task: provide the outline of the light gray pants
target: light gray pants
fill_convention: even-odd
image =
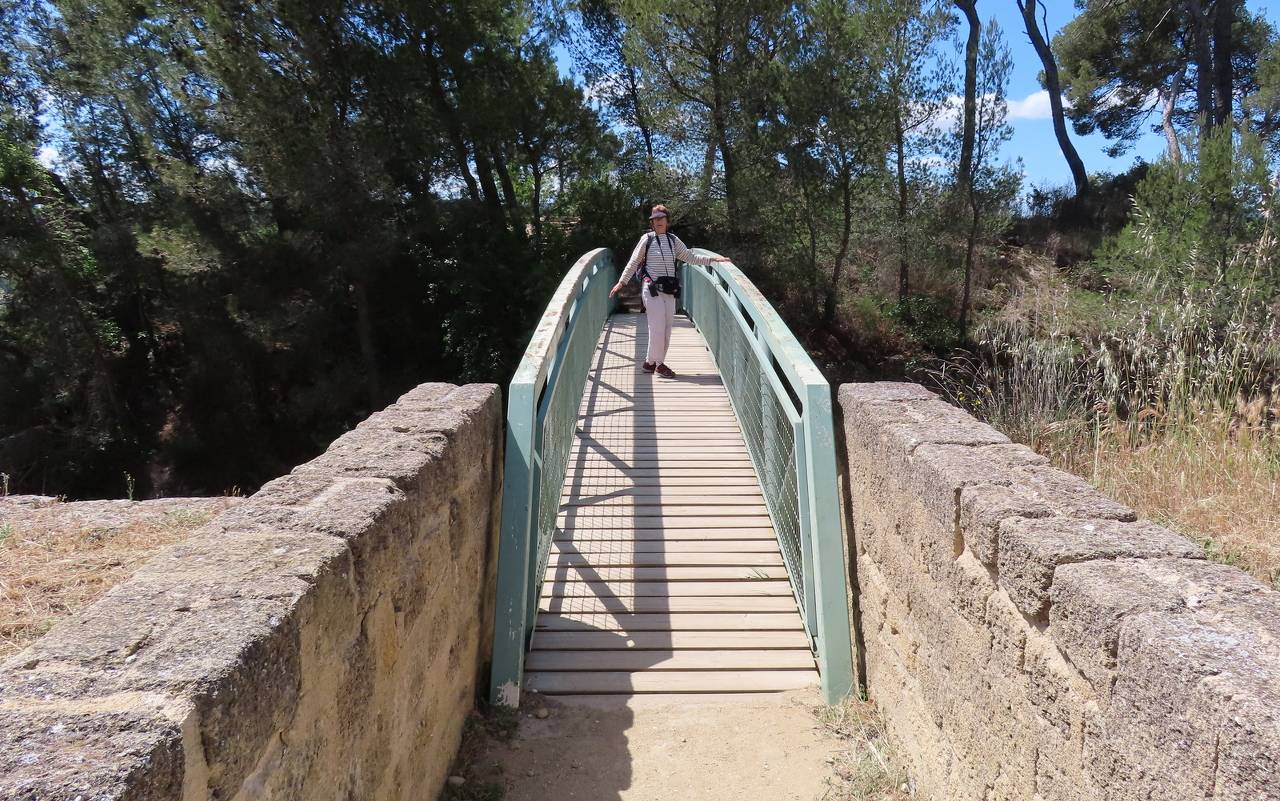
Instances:
[[[650,295],[647,282],[643,285],[642,298],[648,324],[648,352],[646,361],[656,364],[664,363],[670,341],[677,301],[673,295],[660,293],[655,297]]]

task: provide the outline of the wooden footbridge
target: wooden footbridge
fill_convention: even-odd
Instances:
[[[731,263],[682,267],[684,318],[678,316],[668,357],[678,376],[668,380],[640,370],[648,335],[643,315],[616,313],[607,292],[618,276],[609,253],[599,249],[580,258],[555,292],[509,388],[507,444],[491,701],[516,707],[522,689],[567,696],[651,694],[752,694],[820,685],[831,703],[849,693],[853,673],[829,386],[759,291]]]

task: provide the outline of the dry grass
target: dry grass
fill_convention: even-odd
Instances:
[[[94,602],[112,587],[129,578],[146,559],[163,546],[181,541],[233,501],[229,499],[188,499],[159,502],[96,502],[25,505],[0,498],[0,660],[12,656],[49,630],[57,622]]]
[[[1013,439],[1031,446],[1062,468],[1086,478],[1105,493],[1135,508],[1143,517],[1163,523],[1204,544],[1210,558],[1239,566],[1280,589],[1280,310],[1268,283],[1249,280],[1194,287],[1154,276],[1129,276],[1130,299],[1107,299],[1091,293],[1072,295],[1060,277],[1044,268],[1018,287],[1004,309],[980,327],[978,351],[923,369],[921,378]],[[1266,248],[1240,250],[1239,262],[1253,259]]]
[[[911,782],[888,740],[882,715],[870,702],[851,696],[838,706],[818,708],[816,714],[823,726],[847,744],[847,748],[837,755],[832,766],[833,776],[821,801],[902,801],[911,797]]]
[[[1038,449],[1058,466],[1086,478],[1106,494],[1133,507],[1141,516],[1163,523],[1202,543],[1211,559],[1239,566],[1280,590],[1280,436],[1234,425],[1221,417],[1207,415],[1194,423],[1156,434],[1143,444],[1131,445],[1126,431],[1106,428],[1081,436],[1059,437],[1050,432],[1037,443]]]

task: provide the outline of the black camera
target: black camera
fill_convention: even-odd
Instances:
[[[660,293],[672,295],[678,299],[680,296],[680,284],[678,278],[671,276],[664,276],[656,279],[650,283],[650,292],[655,298]]]

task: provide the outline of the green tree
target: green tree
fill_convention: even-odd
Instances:
[[[1069,113],[1077,133],[1085,135],[1099,130],[1112,141],[1111,154],[1125,153],[1157,110],[1171,159],[1178,163],[1183,156],[1179,133],[1193,130],[1198,138],[1215,126],[1229,125],[1239,107],[1235,99],[1249,95],[1254,86],[1255,64],[1271,37],[1270,27],[1260,15],[1251,15],[1243,0],[1190,0],[1174,3],[1152,0],[1116,3],[1099,0],[1077,0],[1078,15],[1054,38],[1053,47],[1061,65],[1063,85],[1071,102]]]

